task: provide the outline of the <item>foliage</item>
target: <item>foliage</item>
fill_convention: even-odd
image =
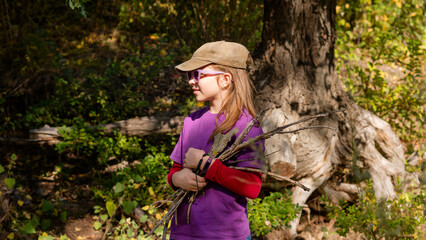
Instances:
[[[156,146],[145,140],[144,145],[144,151],[145,157],[138,163],[129,168],[121,169],[110,178],[99,178],[92,189],[94,198],[100,199],[103,204],[95,206],[95,213],[99,215],[99,221],[95,222],[94,228],[98,230],[105,224],[108,218],[115,224],[111,231],[113,235],[121,234],[118,236],[130,238],[139,235],[144,236],[144,230],[138,231],[139,227],[135,227],[135,222],[129,218],[125,219],[115,219],[116,210],[120,210],[123,215],[130,216],[134,209],[139,206],[148,215],[143,215],[141,219],[136,219],[142,224],[146,224],[149,216],[154,219],[160,220],[166,212],[151,206],[153,202],[170,194],[171,190],[164,178],[167,174],[171,166],[171,162],[168,156],[176,143],[174,136],[166,137],[154,139]],[[161,234],[161,229],[155,232]]]
[[[119,197],[123,199],[123,201],[136,201],[141,204],[147,205],[157,199],[158,195],[166,194],[170,190],[163,178],[168,175],[167,174],[171,165],[171,161],[168,157],[175,142],[174,137],[172,136],[165,138],[156,138],[158,142],[154,145],[146,140],[144,144],[144,158],[140,160],[141,162],[136,164],[129,168],[121,169],[109,179],[103,178],[98,179],[99,187],[93,188],[94,197],[103,199],[106,201],[111,200],[115,200]]]
[[[426,87],[422,74],[425,45],[422,40],[426,33],[425,20],[422,7],[425,1],[417,0],[372,1],[368,0],[341,0],[338,5],[336,11],[338,15],[336,52],[337,58],[337,68],[344,81],[346,88],[354,97],[358,104],[378,115],[390,124],[402,140],[409,142],[423,139],[425,133],[423,127],[425,120],[425,111],[424,106],[426,102],[424,94]]]
[[[70,11],[66,6],[56,3],[33,5],[29,4],[22,10],[30,21],[21,22],[18,12],[23,6],[15,1],[9,6],[11,10],[4,16],[16,25],[28,30],[17,33],[14,28],[2,30],[0,36],[0,52],[4,52],[1,58],[5,72],[9,69],[17,69],[6,77],[17,79],[20,84],[0,84],[0,116],[6,120],[0,127],[0,132],[8,133],[46,125],[73,125],[72,119],[81,118],[93,124],[104,123],[134,117],[167,112],[171,115],[188,113],[178,111],[181,105],[184,106],[190,91],[182,85],[182,80],[172,67],[187,58],[190,53],[204,42],[222,39],[241,42],[253,49],[260,36],[261,27],[262,3],[255,1],[184,2],[176,1],[148,0],[141,1],[129,0],[110,2],[98,2],[82,0],[66,0],[67,5],[83,14],[86,10],[89,18],[83,19],[72,13],[66,20],[61,17]],[[247,19],[242,17],[247,11],[251,11],[250,20],[252,28],[247,28]],[[18,35],[22,37],[16,41],[6,38],[11,35]],[[40,15],[39,10],[44,14],[40,20],[33,16]],[[216,24],[224,27],[219,31]],[[41,90],[42,94],[33,95]],[[56,29],[59,23],[61,31]],[[110,26],[118,26],[111,30]],[[10,58],[14,64],[10,65]],[[27,56],[22,58],[15,56]]]
[[[11,210],[11,220],[8,222],[14,224],[11,226],[5,226],[4,230],[12,228],[13,230],[18,232],[20,236],[36,234],[42,231],[50,230],[52,227],[52,223],[57,223],[61,222],[65,223],[67,219],[68,212],[61,209],[62,202],[58,201],[53,202],[43,199],[37,204],[37,201],[33,201],[30,203],[27,201],[32,198],[27,194],[26,200],[18,200],[16,205]],[[43,240],[50,236],[45,233],[40,236]],[[65,235],[60,239],[68,239]]]
[[[6,168],[1,165],[0,166],[0,174],[4,173],[7,169],[7,175],[4,179],[4,183],[7,187],[9,189],[13,189],[15,185],[16,181],[16,180],[13,175],[13,168],[15,167],[17,158],[16,154],[13,153],[10,157],[7,165]]]
[[[289,223],[294,219],[301,209],[299,206],[292,203],[291,196],[292,193],[287,189],[284,195],[280,192],[274,192],[270,193],[270,195],[263,198],[257,198],[252,201],[249,201],[248,206],[248,216],[250,224],[250,228],[253,235],[258,236],[265,235],[273,230],[278,229],[284,226],[289,227]]]
[[[159,97],[165,91],[171,91],[181,86],[168,83],[174,78],[179,78],[176,73],[170,74],[167,68],[175,58],[176,52],[172,49],[168,49],[161,42],[152,46],[146,45],[144,53],[137,52],[133,55],[122,59],[111,61],[101,68],[102,73],[88,69],[88,73],[82,78],[75,78],[73,73],[66,74],[55,78],[55,87],[54,98],[44,100],[38,104],[30,106],[21,122],[15,120],[15,125],[19,124],[26,127],[34,127],[46,124],[53,125],[71,125],[82,119],[93,124],[98,124],[147,115],[150,111],[155,112],[170,111],[178,103],[183,101],[178,94]],[[94,64],[98,64],[96,59],[78,59],[76,63],[68,61],[63,61],[61,67],[70,70],[78,67],[82,71]]]
[[[107,136],[103,130],[98,127],[92,127],[87,123],[86,123],[81,120],[71,128],[67,128],[65,127],[58,130],[58,132],[61,136],[62,140],[55,145],[56,150],[60,153],[66,152],[75,154],[78,157],[84,157],[90,159],[97,159],[100,163],[105,164],[108,160],[113,159],[125,160],[132,159],[141,152],[138,137],[127,137],[116,131],[114,131],[112,136]]]
[[[424,209],[425,203],[425,194],[422,190],[416,193],[400,193],[396,198],[388,200],[376,199],[371,182],[368,182],[368,186],[364,188],[355,204],[350,204],[344,201],[337,206],[328,206],[330,212],[328,217],[336,219],[337,234],[344,236],[351,230],[355,232],[363,233],[368,239],[416,239],[421,238],[422,232],[421,225],[425,223]]]
[[[85,10],[83,2],[85,2],[84,0],[80,1],[81,0],[67,0],[67,2],[70,8],[74,10],[75,8],[83,17],[87,17],[87,12]]]
[[[3,213],[11,219],[8,220],[0,225],[2,230],[0,233],[4,231],[9,231],[8,239],[14,239],[16,234],[18,238],[23,237],[30,234],[34,234],[41,230],[42,231],[49,230],[52,226],[52,222],[67,222],[68,211],[61,209],[62,202],[57,199],[50,201],[43,198],[34,199],[30,195],[26,194],[21,182],[15,182],[15,178],[12,178],[12,172],[16,170],[17,157],[14,153],[10,157],[10,161],[7,167],[7,171],[8,177],[5,178],[4,183],[9,189],[13,191],[15,199],[9,207],[6,199],[0,199],[4,207],[3,209],[9,212]],[[43,233],[39,239],[53,239],[50,235]],[[6,194],[13,193],[11,191],[2,191],[0,194]],[[0,164],[0,174],[2,174],[5,170]],[[65,235],[59,239],[68,239]],[[12,179],[13,181],[8,181],[8,179]]]
[[[221,40],[230,40],[242,43],[250,49],[254,49],[255,45],[260,38],[262,22],[263,6],[261,1],[244,0],[242,1],[188,1],[141,0],[134,1],[123,2],[120,9],[119,20],[119,29],[134,31],[144,35],[148,35],[161,32],[167,34],[171,39],[175,39],[181,46],[192,48],[194,50],[206,42]],[[249,16],[244,13],[250,12]]]
[[[61,130],[63,141],[56,146],[57,151],[84,160],[96,168],[112,159],[116,162],[123,160],[135,163],[135,158],[142,162],[110,175],[99,174],[92,183],[90,195],[98,204],[95,210],[97,217],[94,228],[101,229],[110,222],[109,236],[123,239],[142,238],[149,226],[148,222],[162,217],[165,211],[149,207],[153,201],[163,198],[170,191],[164,179],[171,164],[168,156],[175,143],[174,137],[152,138],[149,142],[136,138],[129,138],[117,132],[107,136],[102,129],[93,126],[124,119],[155,114],[185,115],[196,105],[181,76],[173,70],[173,66],[185,59],[204,42],[222,39],[244,43],[252,51],[261,37],[263,1],[200,1],[130,0],[108,1],[73,0],[51,2],[37,1],[1,1],[0,24],[0,117],[3,121],[0,128],[1,136],[24,134],[28,128],[37,128],[47,124],[55,126],[73,126]],[[361,106],[372,111],[390,123],[402,140],[415,142],[424,140],[424,65],[425,33],[424,0],[373,1],[369,0],[338,0],[336,55],[337,68],[347,90]],[[67,221],[67,212],[61,210],[61,200],[40,198],[26,194],[17,167],[16,155],[12,155],[6,164],[0,165],[0,173],[7,172],[5,183],[8,190],[13,190],[17,199],[12,199],[11,218],[3,223],[12,238],[27,238],[37,234],[43,239],[54,238],[44,232],[52,221]],[[404,194],[384,205],[365,192],[365,199],[354,205],[342,205],[340,209],[354,209],[348,214],[339,211],[339,216],[347,216],[361,227],[361,219],[379,219],[379,212],[388,214],[388,221],[377,220],[376,233],[389,234],[393,231],[381,233],[378,229],[392,229],[412,221],[421,195]],[[274,193],[269,196],[249,202],[249,216],[253,233],[258,236],[263,235],[280,225],[286,225],[299,209],[291,204],[289,194]],[[130,219],[131,211],[140,206],[146,214],[140,219]],[[399,216],[408,216],[403,220],[392,220],[396,210],[388,206],[399,207]],[[398,231],[413,231],[408,227]],[[342,225],[341,229],[347,229],[351,226]]]
[[[111,233],[115,236],[119,236],[114,239],[120,240],[145,239],[144,236],[145,234],[143,230],[139,230],[139,226],[137,225],[135,221],[130,218],[122,218],[119,222],[117,227],[115,228],[113,233]]]

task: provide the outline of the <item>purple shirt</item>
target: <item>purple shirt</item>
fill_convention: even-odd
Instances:
[[[172,218],[171,229],[171,239],[196,239],[217,240],[215,239],[243,240],[247,238],[250,233],[249,224],[247,216],[247,202],[246,198],[237,194],[214,182],[208,182],[207,186],[203,190],[204,194],[199,194],[193,203],[190,210],[190,224],[186,224],[186,215],[188,207],[188,203],[182,203],[177,212],[177,219]],[[181,133],[180,138],[170,157],[175,162],[183,166],[184,155],[190,147],[204,150],[207,154],[211,147],[214,141],[208,141],[210,136],[216,127],[215,121],[217,114],[210,114],[208,106],[191,114],[185,119],[183,129]],[[256,153],[250,147],[239,152],[232,160],[240,160],[247,159],[247,161],[240,161],[232,165],[242,167],[249,167],[260,168],[264,164],[256,160]],[[231,140],[231,144],[235,139],[252,119],[251,115],[245,110],[235,125],[239,130],[236,136]],[[259,126],[253,126],[244,140],[257,136],[263,133]],[[256,144],[263,148],[264,142]],[[219,123],[223,120],[223,116],[220,116]]]

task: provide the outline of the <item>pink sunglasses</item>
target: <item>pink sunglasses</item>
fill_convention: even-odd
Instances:
[[[225,72],[217,71],[211,71],[198,69],[196,70],[187,72],[187,80],[189,81],[192,79],[194,79],[195,83],[198,83],[202,77],[211,76],[222,74],[226,73]],[[200,75],[204,74],[203,75],[203,76]]]

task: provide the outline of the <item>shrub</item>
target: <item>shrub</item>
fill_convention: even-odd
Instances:
[[[270,195],[263,198],[257,198],[252,201],[249,201],[248,206],[248,216],[250,224],[250,228],[252,232],[255,236],[265,235],[273,230],[281,228],[283,226],[289,227],[289,223],[295,218],[297,214],[302,208],[292,203],[291,195],[292,193],[287,189],[284,195],[280,192],[274,192],[270,193]]]
[[[95,214],[98,214],[98,219],[93,226],[98,231],[108,220],[112,222],[112,226],[109,232],[120,239],[130,239],[133,237],[139,239],[144,239],[143,237],[149,230],[148,222],[159,221],[166,213],[165,209],[158,209],[152,206],[153,202],[159,199],[164,199],[173,192],[168,185],[166,178],[172,163],[169,156],[176,142],[174,136],[156,137],[151,137],[150,141],[146,140],[143,145],[141,154],[144,159],[139,159],[140,163],[136,164],[131,167],[122,169],[108,177],[99,177],[95,182],[94,186],[91,190],[94,198],[100,200],[100,204],[95,207]],[[146,214],[140,219],[136,219],[142,226],[136,224],[135,220],[130,218],[132,211],[139,206]],[[162,235],[162,227],[155,231],[156,235]],[[116,210],[122,215],[120,220],[116,215]],[[154,146],[150,143],[156,143]]]
[[[367,187],[361,193],[356,203],[352,204],[343,201],[337,206],[327,206],[331,210],[328,217],[336,219],[337,234],[345,237],[350,230],[364,234],[369,239],[414,239],[421,238],[422,233],[421,226],[425,222],[424,213],[425,195],[422,190],[417,193],[405,193],[399,194],[396,198],[388,200],[380,199],[376,198],[370,181]]]
[[[97,127],[92,127],[87,123],[80,120],[71,128],[62,127],[58,131],[61,136],[62,140],[55,145],[55,149],[60,153],[66,152],[71,153],[79,157],[84,157],[90,159],[97,159],[98,163],[106,164],[107,160],[112,158],[120,160],[125,160],[132,159],[141,152],[138,137],[127,137],[116,131],[113,132],[112,136],[107,136],[103,130]]]
[[[424,70],[422,62],[425,46],[422,40],[425,30],[425,20],[422,9],[423,1],[417,0],[399,1],[339,0],[336,9],[338,18],[336,28],[338,37],[336,43],[336,51],[337,69],[348,92],[352,94],[357,103],[366,109],[371,111],[389,123],[401,139],[414,145],[416,141],[421,141],[424,137],[425,112],[424,107],[426,100],[424,93],[426,86],[421,75]]]

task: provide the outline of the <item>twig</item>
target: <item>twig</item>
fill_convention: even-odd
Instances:
[[[294,130],[284,132],[283,129],[290,126],[290,124],[287,125],[283,126],[282,126],[268,132],[247,140],[247,141],[240,144],[233,149],[232,152],[227,152],[222,155],[221,158],[222,161],[226,161],[230,159],[230,158],[241,150],[261,140],[267,139],[271,137],[276,134],[280,134],[293,133],[302,130],[304,130],[312,128],[321,128],[319,127],[327,128],[335,130],[336,129],[323,125],[318,125],[307,127],[305,127]],[[312,119],[313,118],[306,118],[305,121]]]
[[[305,191],[310,191],[310,188],[307,187],[302,184],[287,177],[277,174],[264,170],[251,168],[239,167],[231,166],[229,167],[237,170],[241,170],[251,172],[256,172],[269,175],[270,176],[278,180],[285,181],[287,181],[296,185],[300,187]]]
[[[261,116],[266,112],[266,111],[270,109],[268,106],[267,108],[263,109],[255,118],[256,122],[260,117]]]
[[[293,133],[303,130],[317,128],[326,128],[336,131],[336,129],[335,128],[323,125],[312,125],[314,126],[303,127],[295,130],[287,131],[278,132],[278,134],[282,134]]]
[[[338,111],[333,111],[325,113],[316,114],[297,121],[280,127],[278,127],[268,132],[258,136],[254,138],[252,138],[245,142],[236,146],[230,151],[226,151],[221,155],[221,159],[223,162],[227,160],[231,157],[238,151],[260,140],[269,138],[274,135],[280,133],[286,133],[283,130],[297,124],[308,121],[314,119],[329,116],[331,113],[340,112],[343,110],[336,110]],[[253,121],[252,119],[251,124]]]
[[[182,197],[180,197],[177,201],[167,213],[157,224],[152,230],[152,231],[145,236],[146,238],[153,234],[156,229],[167,219],[173,215],[175,210],[177,209],[185,198],[188,193],[190,193],[190,191],[184,190],[181,191],[185,191]],[[165,227],[167,227],[166,225]]]
[[[159,208],[160,207],[165,203],[170,202],[174,202],[174,198],[175,199],[179,198],[183,193],[184,195],[184,190],[180,188],[179,188],[171,195],[164,200],[154,201],[156,202],[152,203],[155,207]]]
[[[275,151],[271,153],[265,155],[265,157],[271,156],[272,155],[278,152],[280,152],[280,150],[276,150],[278,151]]]
[[[235,141],[228,149],[223,152],[221,156],[226,155],[235,149],[236,146],[241,143],[243,139],[247,136],[248,133],[254,125],[257,122],[261,115],[262,115],[270,108],[266,108],[262,110],[261,113],[254,117],[247,125]]]

